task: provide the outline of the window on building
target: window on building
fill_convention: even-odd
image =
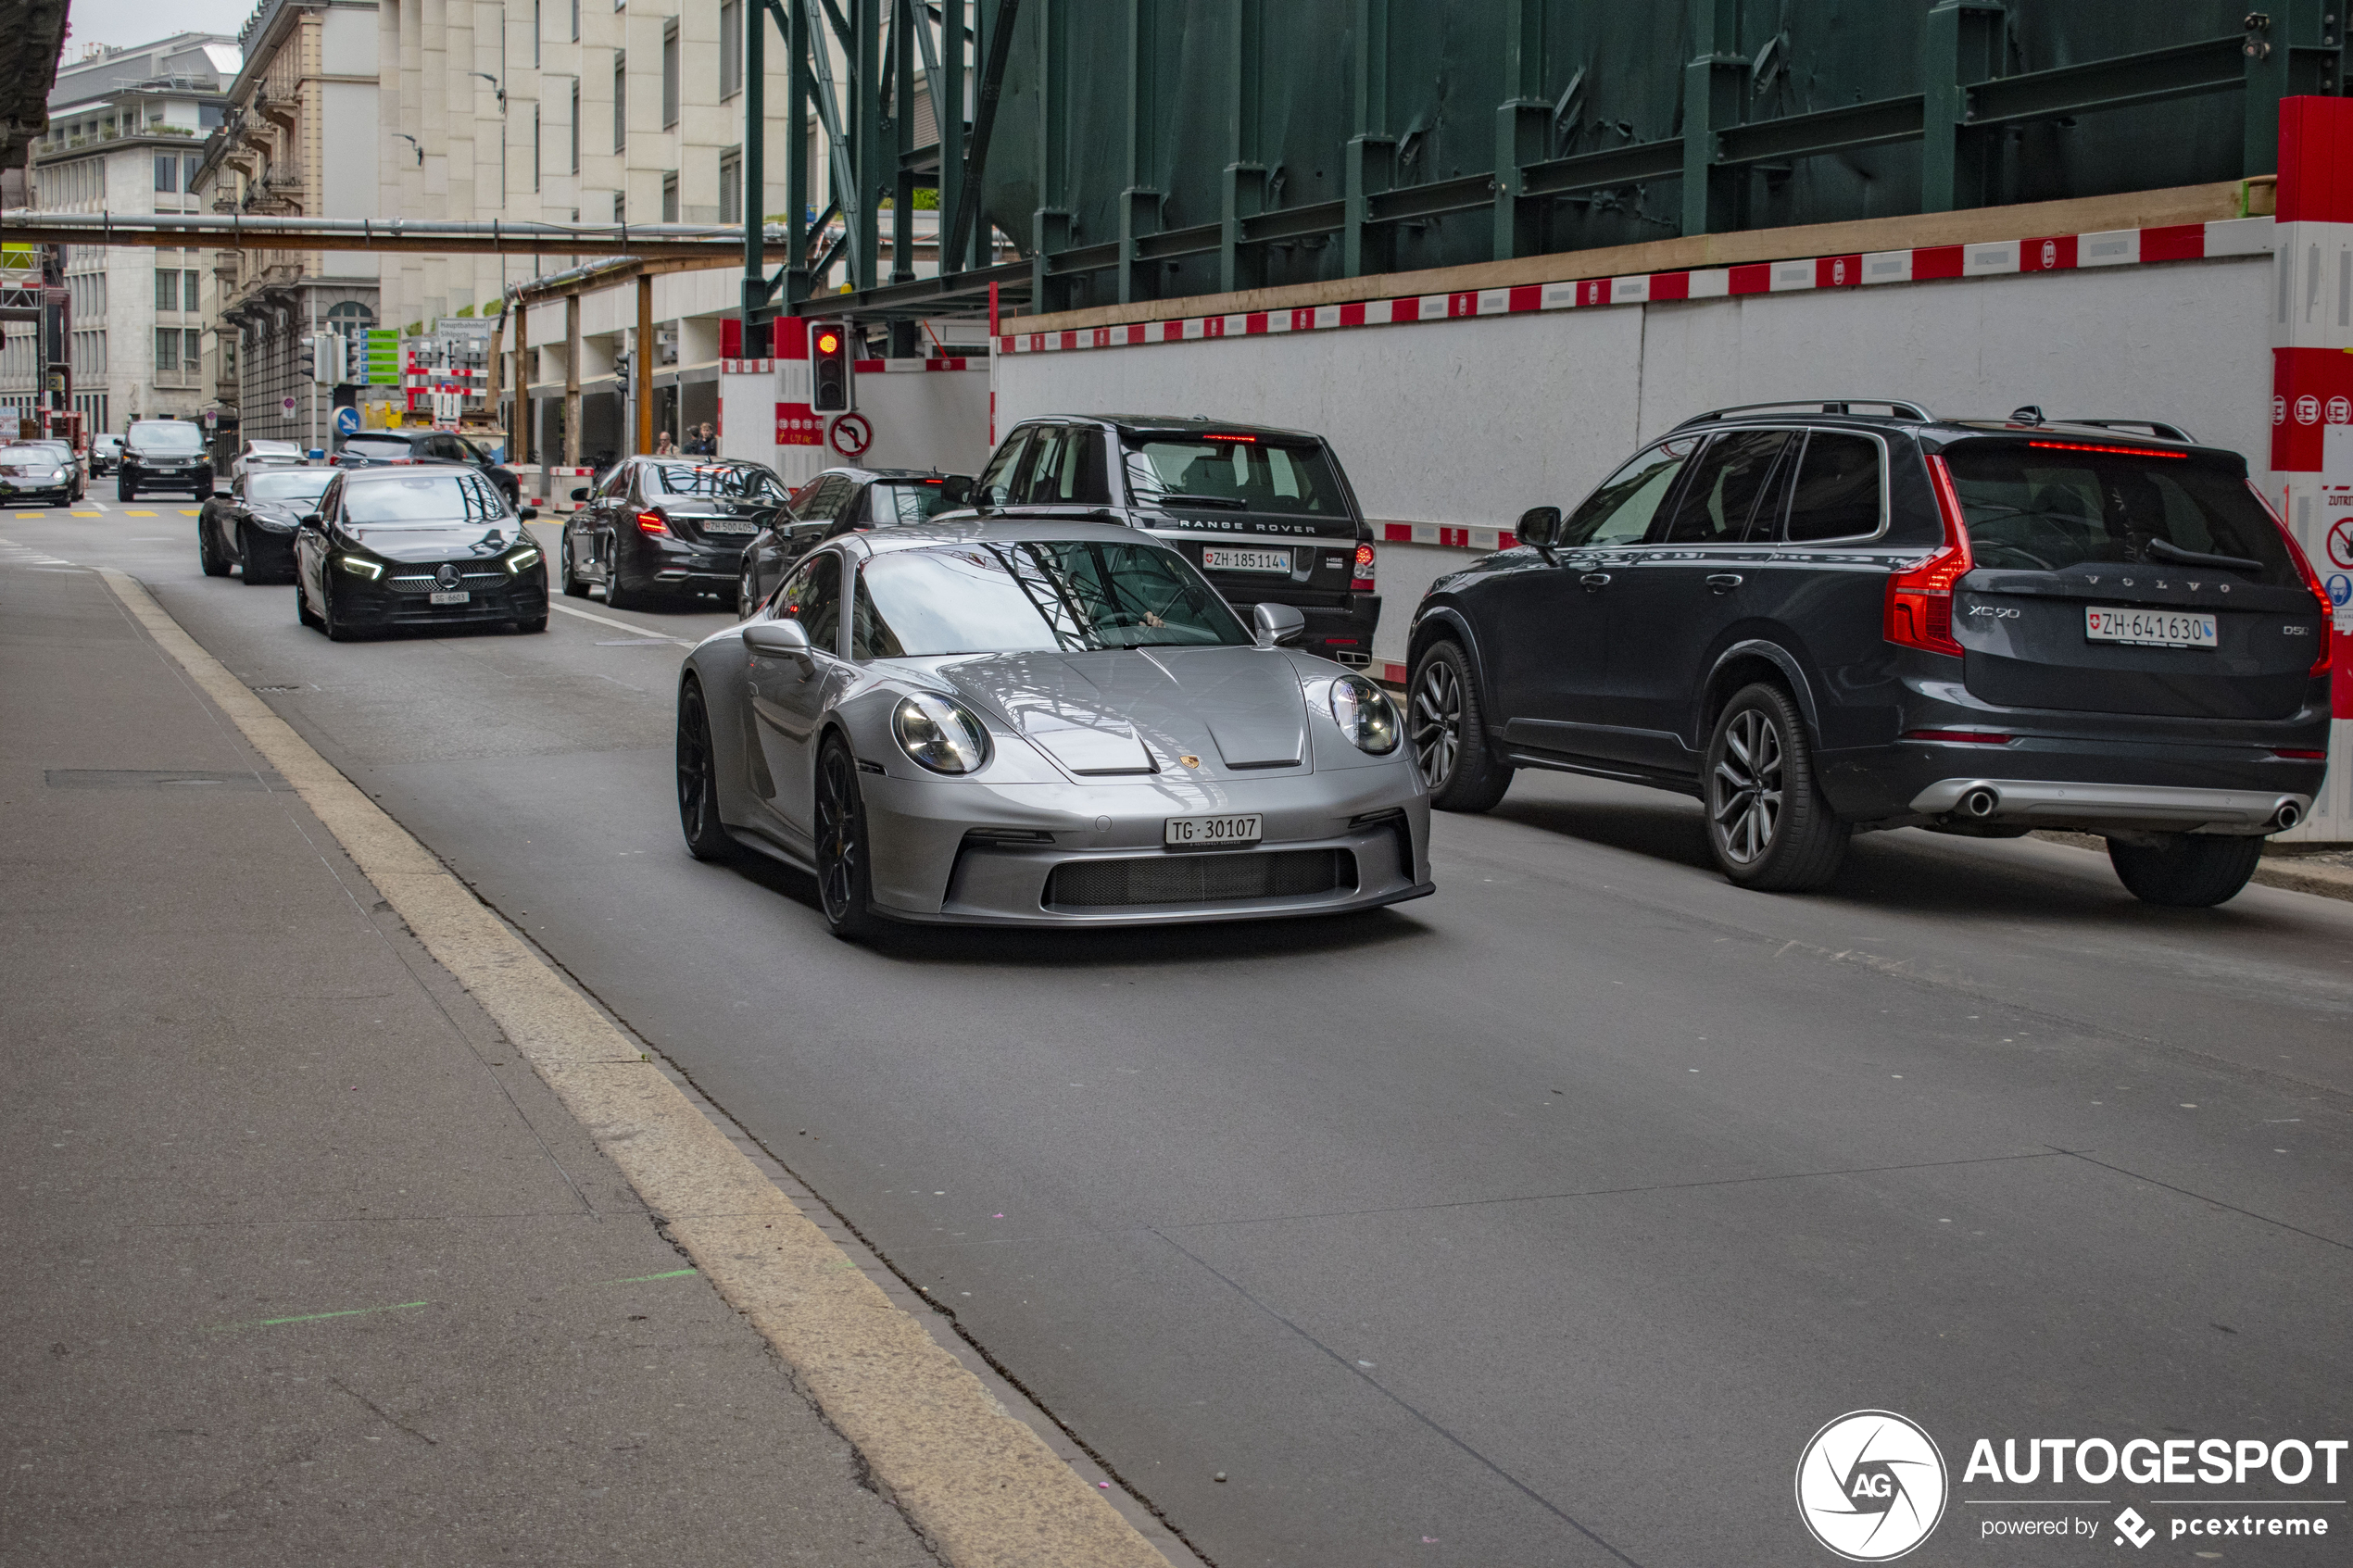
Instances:
[[[613,57],[612,84],[612,150],[617,155],[623,153],[626,147],[626,52],[616,51]]]
[[[225,120],[224,106],[214,104],[203,104],[198,107],[198,129],[208,130],[219,128]]]
[[[200,295],[200,270],[191,269],[182,273],[182,286],[183,310],[190,313],[198,313],[202,308]]]
[[[532,23],[531,64],[535,69],[541,65],[540,47],[543,30],[543,8],[542,0],[533,0],[531,12]]]
[[[535,194],[541,190],[542,151],[542,112],[540,105],[535,103],[533,107],[531,145],[532,168],[531,189]]]
[[[570,14],[570,24],[569,40],[577,44],[580,38],[580,6],[579,0],[568,0]]]
[[[719,159],[719,198],[720,220],[724,223],[737,223],[742,221],[742,158],[739,147],[722,150]]]
[[[161,311],[177,311],[180,307],[180,274],[178,269],[158,269],[156,273],[155,301],[156,308]]]
[[[673,19],[664,25],[661,62],[662,77],[662,125],[667,129],[678,124],[680,110],[680,58],[678,20]]]
[[[157,155],[154,160],[155,188],[158,193],[176,193],[180,188],[180,159],[177,154]]]
[[[183,156],[183,175],[182,189],[187,193],[193,194],[197,193],[197,178],[202,160],[201,156]]]
[[[742,0],[722,0],[720,10],[720,45],[719,91],[722,98],[732,96],[740,91],[743,84],[744,18]]]
[[[667,223],[675,223],[679,221],[679,182],[677,174],[673,172],[663,176],[661,189],[661,221]]]
[[[579,80],[575,77],[572,85],[571,95],[570,144],[569,171],[574,178],[581,172],[581,141],[580,131],[581,110],[581,93]]]
[[[191,375],[200,368],[202,354],[202,332],[200,329],[184,329],[182,335],[182,362]]]
[[[179,328],[157,328],[155,333],[155,365],[157,375],[177,373],[182,333]]]

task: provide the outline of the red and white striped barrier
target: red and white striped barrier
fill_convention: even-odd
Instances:
[[[568,513],[577,508],[578,504],[570,500],[568,492],[576,485],[558,482],[593,476],[596,470],[592,468],[518,464],[509,466],[519,481],[519,504],[553,511]]]
[[[1281,310],[1226,314],[1088,329],[1001,334],[994,345],[1000,353],[1021,354],[1121,347],[1261,334],[1416,323],[1510,314],[2130,265],[2267,253],[2274,246],[2274,220],[2269,217],[1771,261],[1730,267],[1584,279]]]

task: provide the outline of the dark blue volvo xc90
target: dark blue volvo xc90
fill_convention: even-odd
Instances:
[[[2150,903],[2207,907],[2237,894],[2254,872],[2264,836],[2299,822],[2320,787],[2328,744],[2331,606],[2309,565],[2247,478],[2244,458],[2148,421],[2047,421],[2031,408],[2002,420],[1940,420],[1905,402],[1759,405],[1701,415],[1640,452],[1570,515],[1539,507],[1521,519],[1517,544],[1430,586],[1411,632],[1410,722],[1424,775],[1440,808],[1480,811],[1501,800],[1516,768],[1553,768],[1647,784],[1700,797],[1716,860],[1734,882],[1776,891],[1818,887],[1834,875],[1853,831],[1909,825],[1987,838],[2058,827],[2105,835],[2121,881]]]

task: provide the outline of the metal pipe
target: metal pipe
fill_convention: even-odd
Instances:
[[[745,230],[736,225],[660,224],[560,224],[493,220],[416,220],[372,218],[336,219],[229,214],[127,214],[44,211],[18,208],[0,212],[0,243],[181,245],[191,236],[220,248],[300,249],[304,241],[334,250],[397,249],[473,253],[726,257],[745,245]],[[763,233],[783,232],[779,226],[762,225]]]

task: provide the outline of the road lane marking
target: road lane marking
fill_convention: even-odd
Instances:
[[[549,608],[609,627],[631,633],[638,636],[673,642],[681,642],[673,634],[664,631],[651,630],[632,623],[586,611],[569,605],[555,602],[551,596]]]
[[[151,518],[157,515],[156,511],[142,509],[125,510],[122,515],[128,517],[145,517]]]
[[[245,1328],[312,1322],[386,1311],[408,1310],[427,1306],[428,1302],[420,1300],[409,1302],[366,1308],[343,1310],[217,1325],[208,1328],[205,1332],[226,1332]]]
[[[295,789],[435,960],[472,994],[592,1136],[721,1296],[751,1321],[914,1527],[951,1568],[1013,1568],[1042,1562],[1068,1568],[1169,1568],[1167,1560],[861,1270],[645,1056],[424,847],[187,634],[132,577],[113,568],[99,569],[116,596]]]

